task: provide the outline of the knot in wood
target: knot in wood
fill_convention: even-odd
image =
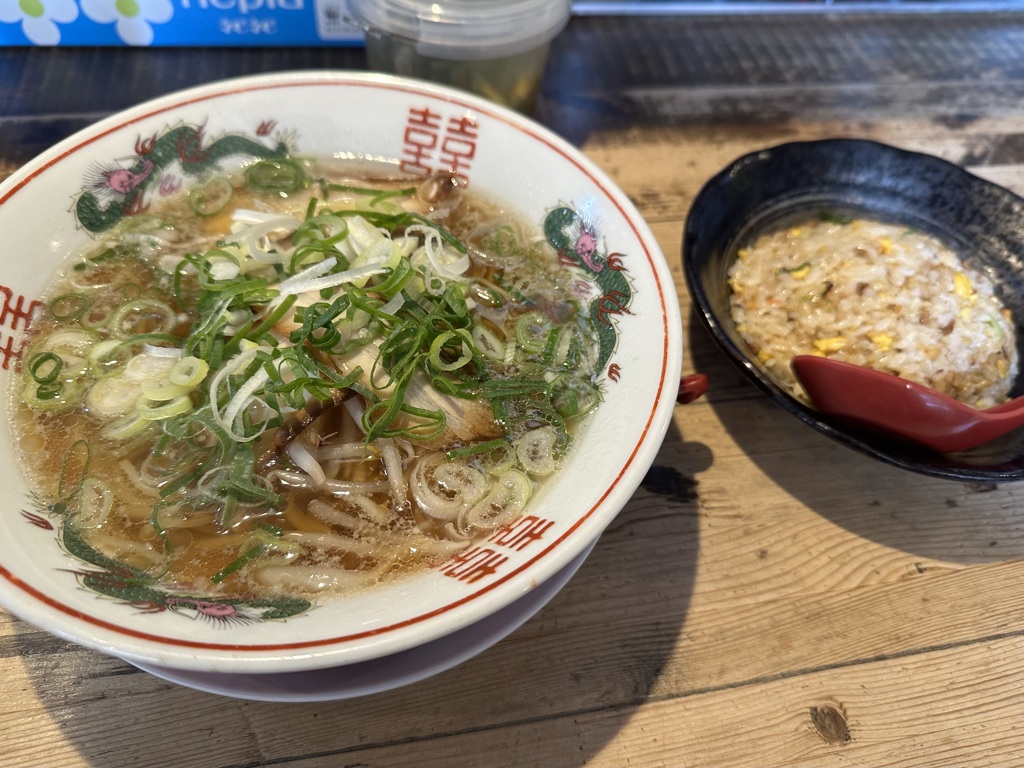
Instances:
[[[842,745],[851,741],[851,733],[847,722],[845,709],[841,704],[837,705],[830,703],[810,707],[809,714],[812,724],[817,732],[827,743],[835,745]]]

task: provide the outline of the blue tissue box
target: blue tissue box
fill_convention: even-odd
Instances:
[[[283,46],[362,45],[363,31],[350,23],[347,0],[16,0],[12,2],[0,2],[0,45],[31,46]]]

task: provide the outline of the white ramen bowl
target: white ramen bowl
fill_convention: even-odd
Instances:
[[[635,491],[655,457],[671,419],[680,373],[682,342],[677,300],[670,272],[649,229],[622,192],[575,148],[527,118],[462,92],[395,77],[341,72],[297,72],[252,77],[210,84],[150,101],[84,129],[34,160],[0,185],[0,231],[4,232],[6,257],[0,266],[2,386],[9,393],[28,311],[65,258],[90,244],[89,222],[75,212],[88,194],[101,210],[137,214],[159,197],[190,184],[189,168],[223,154],[235,167],[253,158],[220,150],[285,141],[297,154],[390,160],[412,173],[455,169],[475,189],[497,198],[540,226],[548,210],[566,205],[586,215],[596,239],[598,265],[627,277],[632,297],[602,293],[600,273],[579,274],[583,300],[599,303],[618,340],[599,382],[605,398],[587,423],[560,475],[532,500],[523,518],[436,568],[357,594],[319,599],[290,616],[271,605],[208,602],[184,595],[127,589],[114,570],[78,559],[63,545],[61,519],[38,505],[16,459],[8,417],[0,441],[0,480],[6,496],[0,512],[0,603],[25,620],[76,643],[136,662],[198,672],[273,673],[318,669],[366,661],[425,644],[494,614],[558,572],[592,544]]]

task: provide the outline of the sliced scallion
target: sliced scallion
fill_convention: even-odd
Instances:
[[[226,177],[219,176],[190,189],[187,197],[190,208],[198,215],[204,217],[213,216],[225,209],[235,193],[232,184]]]
[[[189,389],[195,389],[205,378],[209,371],[209,365],[204,359],[189,355],[177,360],[167,376],[172,384]]]
[[[50,315],[59,322],[69,323],[77,321],[82,318],[92,305],[92,299],[80,293],[68,293],[54,298],[49,304]]]
[[[29,360],[28,367],[29,372],[33,380],[38,384],[49,384],[57,381],[63,367],[63,359],[58,355],[53,352],[43,352],[35,355]]]
[[[247,167],[244,172],[244,180],[249,187],[259,191],[272,192],[295,192],[307,186],[307,179],[304,169],[297,161],[286,158],[261,160]]]

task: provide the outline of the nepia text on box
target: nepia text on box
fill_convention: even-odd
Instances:
[[[362,31],[349,21],[347,0],[0,0],[0,45],[45,46],[105,45],[130,46],[226,46],[357,45],[363,42]]]

